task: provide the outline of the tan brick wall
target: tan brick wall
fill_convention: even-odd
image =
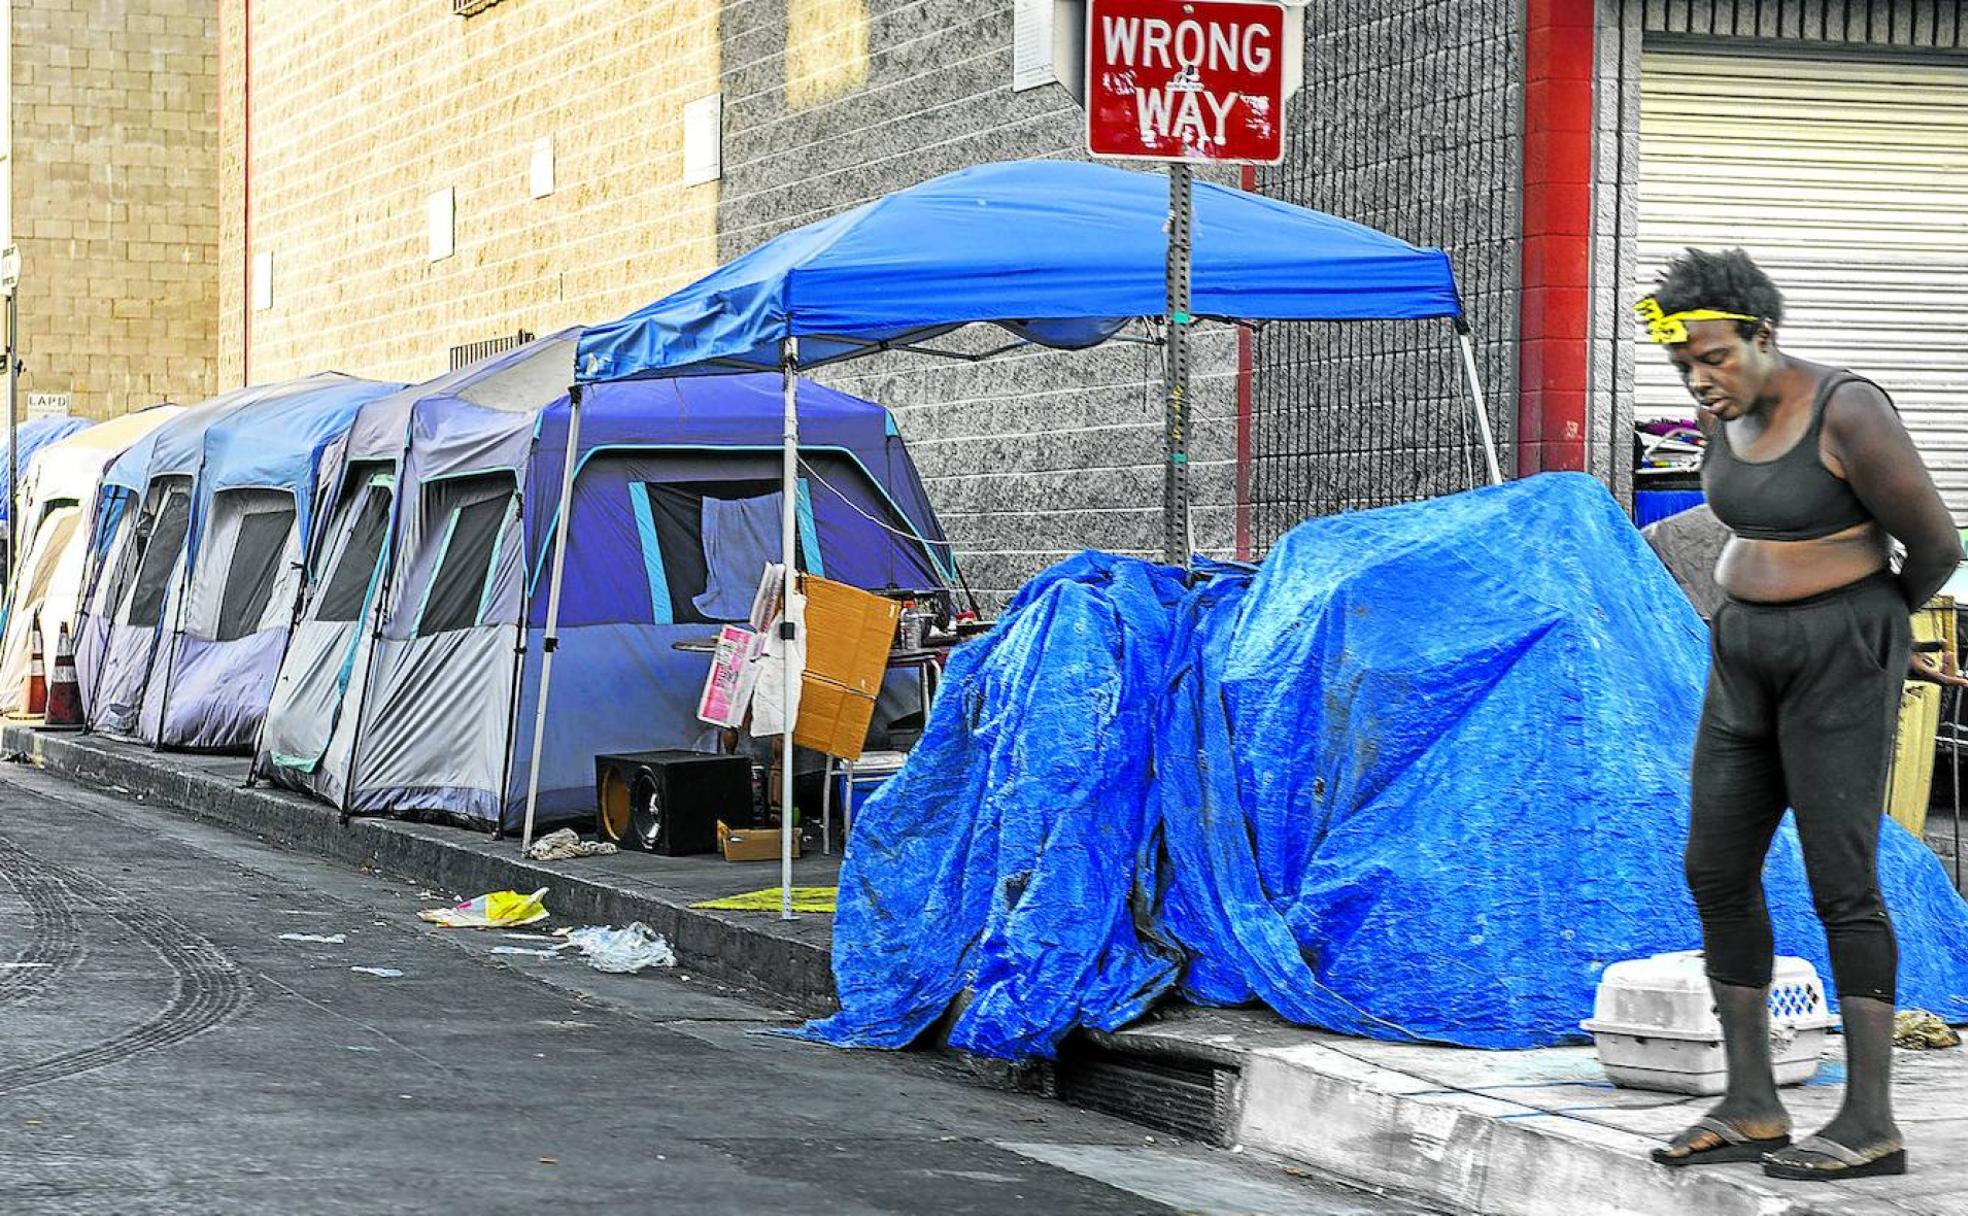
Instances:
[[[107,417],[163,399],[190,401],[210,395],[216,383],[218,194],[215,13],[211,0],[11,0],[11,202],[15,237],[22,250],[21,328],[23,408],[29,392],[69,392],[76,415]]]
[[[682,187],[682,107],[719,89],[718,0],[508,0],[468,19],[452,15],[450,0],[352,0],[328,6],[280,0],[219,0],[223,38],[220,273],[222,384],[239,384],[244,373],[257,382],[329,368],[381,378],[419,380],[444,370],[449,347],[525,329],[543,333],[571,324],[610,319],[666,292],[716,265],[716,184]],[[455,255],[433,262],[427,258],[427,201],[445,187],[456,190]],[[272,254],[272,308],[241,314],[249,289],[240,217],[247,208],[252,252]],[[528,170],[535,141],[553,136],[557,187],[548,198],[531,198]],[[250,157],[243,156],[242,120],[250,86]]]

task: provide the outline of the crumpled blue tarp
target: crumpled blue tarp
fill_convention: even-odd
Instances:
[[[840,1045],[903,1046],[960,1005],[947,1040],[972,1052],[1009,1058],[1050,1055],[1067,1030],[1123,1026],[1171,988],[1205,1005],[1261,1001],[1298,1023],[1380,1038],[1516,1049],[1579,1040],[1601,970],[1612,961],[1699,946],[1699,930],[1679,867],[1688,814],[1687,768],[1706,675],[1707,630],[1604,488],[1584,475],[1550,475],[1424,503],[1309,521],[1281,540],[1255,574],[1219,568],[1186,591],[1172,569],[1090,553],[1052,568],[1023,590],[994,634],[959,651],[918,751],[859,816],[841,882],[833,961],[843,1011],[802,1033]],[[1968,1021],[1968,909],[1927,847],[1889,820],[1880,847],[1881,880],[1900,935],[1902,1004]],[[1792,826],[1783,827],[1765,875],[1779,948],[1830,972]]]
[[[840,879],[834,958],[842,1014],[810,1028],[813,1036],[845,1044],[898,1047],[911,1043],[965,993],[968,997],[947,1034],[952,1045],[993,1057],[1049,1056],[1066,1027],[1118,1028],[1137,1017],[1176,980],[1177,951],[1142,937],[1154,916],[1144,902],[1155,873],[1152,826],[1156,816],[1149,751],[1173,609],[1185,593],[1179,571],[1091,552],[1054,566],[1021,589],[996,630],[954,654],[924,736],[906,765],[856,817],[852,847]]]

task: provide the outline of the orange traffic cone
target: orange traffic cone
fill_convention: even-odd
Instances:
[[[46,699],[45,727],[80,727],[83,720],[82,706],[71,638],[65,624],[59,630],[52,675]]]
[[[25,711],[30,716],[39,716],[46,711],[46,680],[43,656],[43,639],[37,611],[32,619],[30,629],[30,666]]]

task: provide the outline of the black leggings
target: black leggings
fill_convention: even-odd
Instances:
[[[1702,921],[1708,976],[1719,983],[1762,989],[1771,981],[1774,947],[1762,880],[1765,855],[1787,806],[1793,807],[1815,905],[1827,935],[1838,995],[1894,1000],[1898,949],[1877,880],[1877,848],[1887,779],[1911,642],[1909,612],[1895,579],[1883,572],[1810,598],[1778,604],[1726,600],[1712,620],[1712,667],[1694,753],[1691,831],[1685,856],[1687,879]]]

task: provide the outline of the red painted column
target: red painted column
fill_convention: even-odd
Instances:
[[[1593,191],[1594,7],[1592,0],[1527,0],[1527,17],[1522,208],[1522,269],[1517,460],[1519,476],[1545,471],[1585,469],[1587,369]]]

